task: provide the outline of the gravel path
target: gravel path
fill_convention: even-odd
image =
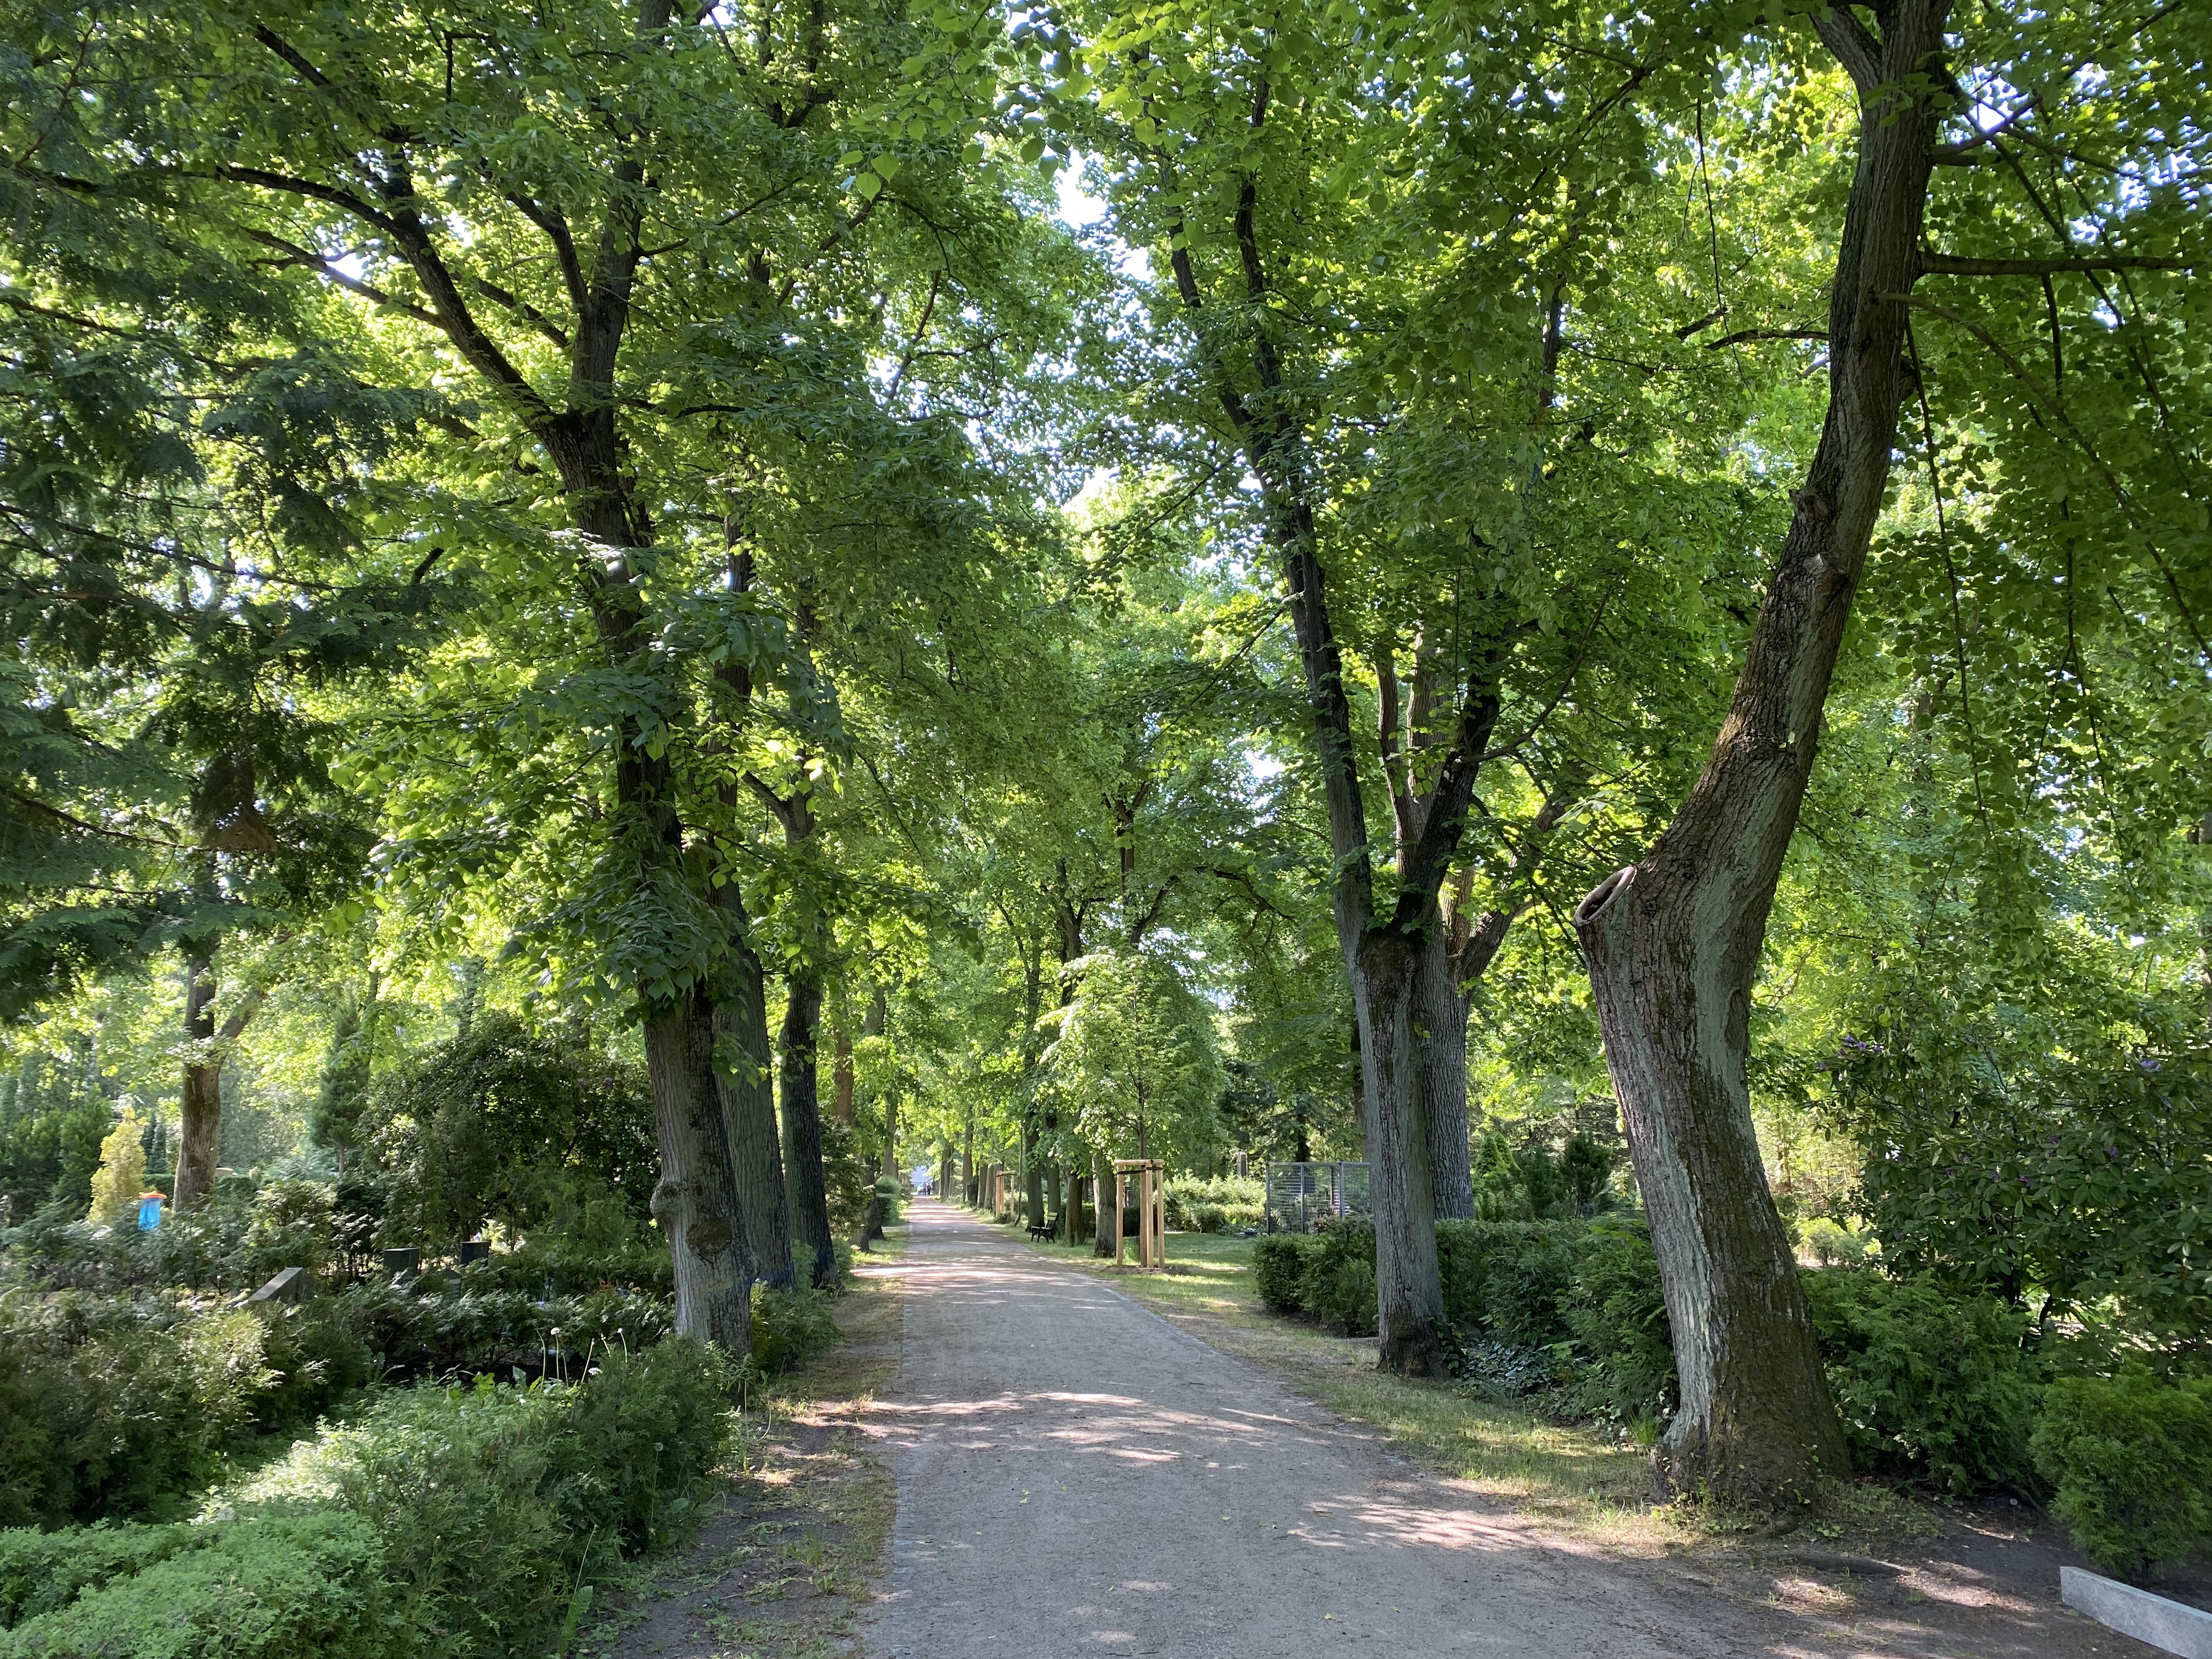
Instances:
[[[948,1206],[914,1205],[905,1280],[901,1374],[870,1416],[892,1449],[898,1493],[890,1585],[866,1626],[866,1652],[880,1659],[1109,1652],[1200,1659],[1257,1659],[1348,1651],[1512,1656],[1717,1655],[1869,1651],[1807,1643],[1803,1626],[1655,1577],[1650,1566],[1578,1553],[1511,1512],[1415,1474],[1368,1435],[1293,1397],[1277,1382],[1164,1322],[1096,1278],[1053,1262]]]

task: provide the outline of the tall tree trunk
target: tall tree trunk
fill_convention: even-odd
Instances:
[[[1370,1194],[1377,1243],[1377,1328],[1383,1366],[1416,1375],[1438,1375],[1444,1367],[1437,1333],[1443,1314],[1435,1231],[1434,1193],[1426,1127],[1420,1121],[1422,1048],[1415,1030],[1414,980],[1421,937],[1376,927],[1361,941],[1358,973],[1363,1059],[1366,1076]]]
[[[1533,879],[1547,844],[1587,783],[1587,769],[1571,759],[1561,767],[1506,872],[1499,903],[1477,918],[1469,915],[1473,872],[1463,866],[1455,878],[1453,913],[1432,921],[1416,963],[1415,1010],[1421,1048],[1422,1115],[1429,1139],[1435,1207],[1438,1218],[1468,1218],[1474,1215],[1468,1098],[1468,1041],[1473,987],[1487,972],[1514,922],[1533,900]]]
[[[675,1273],[677,1328],[739,1355],[750,1351],[750,1286],[755,1273],[745,1243],[714,1065],[714,1022],[713,1007],[704,992],[696,991],[648,1012],[642,1029],[662,1156],[661,1173],[651,1199],[652,1214],[670,1243]]]
[[[714,1006],[716,1082],[729,1144],[730,1160],[754,1273],[774,1287],[787,1287],[794,1282],[791,1216],[773,1082],[773,1063],[767,1025],[765,972],[752,944],[748,917],[735,884],[724,883],[716,897],[730,925],[730,962]]]
[[[1884,491],[1901,403],[1911,393],[1905,300],[1915,276],[1936,133],[1931,88],[1948,81],[1941,58],[1948,0],[1896,0],[1879,42],[1844,8],[1820,15],[1816,25],[1858,88],[1863,110],[1857,159],[1831,299],[1831,404],[1731,703],[1705,772],[1647,859],[1602,882],[1577,910],[1607,1052],[1656,1249],[1676,1352],[1682,1402],[1657,1456],[1669,1484],[1759,1498],[1809,1492],[1819,1476],[1846,1469],[1843,1437],[1818,1357],[1792,1251],[1764,1178],[1744,1073],[1752,989],[1773,894],[1809,776],[1826,692]]]
[[[219,1158],[222,1056],[212,1047],[216,1030],[211,1011],[217,988],[211,971],[211,954],[195,953],[187,957],[184,1034],[187,1048],[182,1073],[178,1151],[173,1202],[179,1212],[197,1206],[211,1188]]]
[[[856,1121],[855,1085],[853,1039],[849,1025],[841,1012],[833,1025],[833,1115],[839,1122],[851,1127]]]
[[[834,1284],[837,1273],[826,1191],[818,1096],[817,1030],[822,994],[819,981],[804,969],[792,974],[780,1038],[781,1102],[794,1257],[809,1262],[811,1282],[818,1287]]]

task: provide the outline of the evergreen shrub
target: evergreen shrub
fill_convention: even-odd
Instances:
[[[0,1296],[0,1527],[155,1514],[177,1494],[211,1476],[226,1443],[248,1427],[273,1378],[264,1356],[264,1329],[253,1314],[203,1307],[171,1297],[100,1297],[76,1292],[45,1294],[17,1290]]]
[[[1838,1267],[1802,1273],[1816,1336],[1856,1466],[1863,1470],[1924,1478],[1960,1495],[2029,1476],[2028,1445],[2040,1382],[2035,1360],[2026,1346],[2029,1327],[2024,1312],[1990,1297],[1954,1294],[1924,1277],[1895,1279],[1866,1268]]]
[[[752,1362],[763,1373],[772,1376],[787,1370],[835,1343],[840,1335],[830,1310],[830,1297],[825,1291],[807,1286],[775,1287],[756,1283],[751,1292],[750,1340]]]
[[[1264,1306],[1279,1314],[1292,1315],[1304,1313],[1303,1285],[1309,1236],[1285,1233],[1262,1235],[1255,1243],[1254,1259],[1255,1289]]]
[[[2133,1582],[2212,1539],[2212,1377],[2162,1383],[2147,1367],[2136,1364],[2111,1377],[2063,1377],[2049,1385],[2031,1443],[2035,1466],[2056,1490],[2051,1508],[2068,1526],[2075,1543],[2102,1569]]]

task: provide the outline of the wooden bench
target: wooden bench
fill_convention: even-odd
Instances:
[[[1056,1222],[1052,1220],[1040,1220],[1029,1223],[1026,1231],[1031,1239],[1049,1240],[1054,1237],[1059,1230]]]

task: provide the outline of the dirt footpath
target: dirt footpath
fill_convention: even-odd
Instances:
[[[865,1627],[865,1651],[881,1659],[1109,1652],[1195,1659],[1271,1659],[1343,1651],[1516,1656],[1869,1654],[1901,1650],[1868,1631],[1825,1641],[1802,1620],[1655,1575],[1650,1565],[1577,1552],[1512,1512],[1414,1472],[1365,1435],[1295,1398],[1275,1381],[1175,1328],[1094,1278],[1044,1260],[1007,1235],[939,1204],[915,1204],[905,1279],[902,1370],[866,1421],[891,1455],[898,1492],[890,1582]]]

